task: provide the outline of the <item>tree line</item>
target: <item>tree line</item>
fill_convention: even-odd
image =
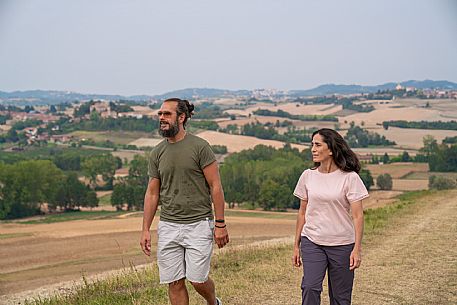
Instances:
[[[352,101],[342,102],[343,109],[354,110],[352,111],[363,112],[370,112],[374,110],[375,110],[374,106],[369,104],[353,104],[353,102]]]
[[[457,130],[457,121],[416,121],[394,120],[390,121],[385,121],[382,123],[384,128],[386,130],[390,127],[408,128],[421,129],[426,129]]]
[[[152,132],[158,130],[159,123],[158,120],[144,116],[141,118],[128,117],[112,118],[102,118],[98,113],[94,112],[91,115],[89,120],[70,121],[68,118],[60,120],[59,122],[48,124],[47,129],[50,133],[67,133],[78,130],[97,131],[135,131]],[[59,132],[52,131],[54,126],[59,126]]]
[[[286,144],[283,148],[277,149],[263,145],[258,145],[251,149],[242,151],[226,158],[220,168],[221,178],[224,189],[226,200],[232,208],[236,203],[246,207],[250,207],[254,208],[259,207],[265,210],[282,210],[299,207],[299,200],[293,196],[293,191],[301,174],[305,169],[313,166],[311,159],[311,154],[309,150],[305,150],[301,152],[297,149],[293,149],[290,145]],[[363,170],[360,175],[368,189],[373,185],[373,178],[368,170]]]
[[[355,126],[354,122],[351,122],[350,127],[347,132],[345,139],[348,143],[350,147],[356,148],[361,147],[367,147],[371,145],[382,146],[394,145],[397,144],[393,141],[390,141],[384,136],[379,135],[378,133],[370,132],[358,126]]]
[[[226,158],[220,169],[222,183],[224,187],[226,201],[232,206],[236,203],[253,207],[260,207],[266,210],[276,209],[277,210],[284,210],[292,207],[297,208],[299,203],[293,196],[292,193],[296,183],[304,168],[311,165],[308,154],[303,154],[287,145],[283,148],[278,150],[264,145],[257,145],[255,148],[243,151],[232,155]]]
[[[10,219],[41,214],[41,208],[43,204],[47,203],[50,210],[60,209],[67,210],[71,210],[86,206],[93,207],[98,205],[98,200],[94,191],[85,186],[84,183],[80,182],[75,173],[65,173],[49,160],[28,160],[10,164],[0,163],[0,219]]]

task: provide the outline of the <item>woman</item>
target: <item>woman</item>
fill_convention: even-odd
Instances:
[[[300,207],[297,218],[293,260],[293,264],[298,267],[303,264],[304,275],[302,281],[302,304],[320,304],[320,297],[322,289],[322,283],[327,269],[330,304],[350,304],[355,269],[359,267],[361,262],[361,243],[363,231],[363,213],[362,200],[368,197],[368,193],[358,174],[361,167],[360,163],[356,155],[341,136],[335,130],[323,128],[313,133],[312,138],[312,156],[315,166],[303,172],[295,188],[294,195],[300,199]]]

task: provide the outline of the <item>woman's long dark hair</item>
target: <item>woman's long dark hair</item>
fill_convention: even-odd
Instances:
[[[341,171],[349,172],[353,171],[359,173],[361,166],[360,162],[356,154],[352,151],[347,143],[341,135],[332,129],[327,128],[323,128],[316,131],[312,134],[312,139],[317,134],[321,135],[324,141],[328,146],[332,153],[333,160],[338,167]],[[316,169],[320,164],[320,162],[315,162]]]

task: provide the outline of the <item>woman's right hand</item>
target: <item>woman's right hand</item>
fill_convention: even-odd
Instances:
[[[300,252],[300,248],[296,246],[294,248],[293,259],[292,257],[293,262],[292,262],[295,267],[300,267],[302,263],[301,261]]]

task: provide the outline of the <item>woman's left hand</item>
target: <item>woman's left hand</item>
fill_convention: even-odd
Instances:
[[[353,270],[360,267],[361,263],[361,250],[355,249],[351,252],[350,259],[350,270]]]

